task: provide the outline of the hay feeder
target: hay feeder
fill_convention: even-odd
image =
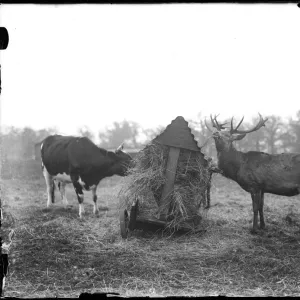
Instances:
[[[195,221],[199,216],[198,211],[201,203],[208,207],[209,205],[209,193],[211,176],[210,159],[205,158],[192,133],[187,121],[185,121],[183,117],[179,116],[169,124],[164,131],[149,143],[136,157],[135,165],[140,165],[131,171],[127,177],[131,180],[129,188],[120,191],[120,197],[127,198],[127,206],[122,208],[120,212],[120,228],[122,237],[127,238],[128,232],[137,229],[150,230],[154,230],[171,227],[177,231],[188,231],[195,228]],[[138,178],[136,170],[149,170],[154,164],[154,160],[160,156],[161,160],[156,163],[156,169],[160,168],[161,172],[161,177],[159,183],[159,188],[153,188],[149,173],[141,173],[142,175]],[[157,207],[155,217],[151,216],[142,216],[143,208],[142,204],[148,201],[150,208]],[[189,189],[183,189],[187,186],[194,186],[194,190]],[[175,223],[176,215],[180,217],[180,222]],[[146,200],[149,195],[156,201],[151,201]],[[161,150],[158,155],[152,151],[155,149]],[[180,210],[178,202],[182,201]],[[129,178],[133,175],[133,179]],[[139,192],[143,189],[143,193]]]

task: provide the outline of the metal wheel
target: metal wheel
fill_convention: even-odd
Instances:
[[[127,210],[125,208],[125,210],[120,212],[120,226],[121,234],[122,238],[126,239],[128,234],[128,230],[129,218]]]

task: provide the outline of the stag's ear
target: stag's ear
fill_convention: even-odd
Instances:
[[[244,138],[246,135],[247,134],[233,134],[231,139],[234,141],[240,140]]]
[[[115,151],[115,153],[116,153],[123,150],[124,144],[123,142]]]

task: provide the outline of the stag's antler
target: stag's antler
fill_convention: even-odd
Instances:
[[[210,132],[214,132],[213,131],[209,126],[206,121],[206,117],[204,121],[204,122],[207,128]]]
[[[211,114],[210,116],[211,120],[213,127],[214,127],[219,131],[226,129],[227,128],[223,126],[229,122],[222,123],[224,124],[219,124],[217,120],[218,115],[215,115],[213,119]]]
[[[256,131],[262,127],[263,126],[265,126],[265,123],[268,119],[269,118],[263,119],[260,113],[258,113],[260,118],[258,123],[252,128],[248,130],[238,130],[238,127],[242,124],[244,117],[243,117],[239,123],[236,127],[237,128],[233,128],[233,117],[231,120],[231,125],[230,134],[245,134]]]

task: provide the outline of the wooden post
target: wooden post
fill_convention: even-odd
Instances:
[[[159,219],[165,221],[168,211],[168,206],[165,204],[168,202],[170,194],[173,191],[176,172],[178,159],[179,157],[180,152],[180,148],[170,147],[166,169],[166,182],[163,188],[161,197],[159,207],[163,207],[162,211],[161,211]]]

